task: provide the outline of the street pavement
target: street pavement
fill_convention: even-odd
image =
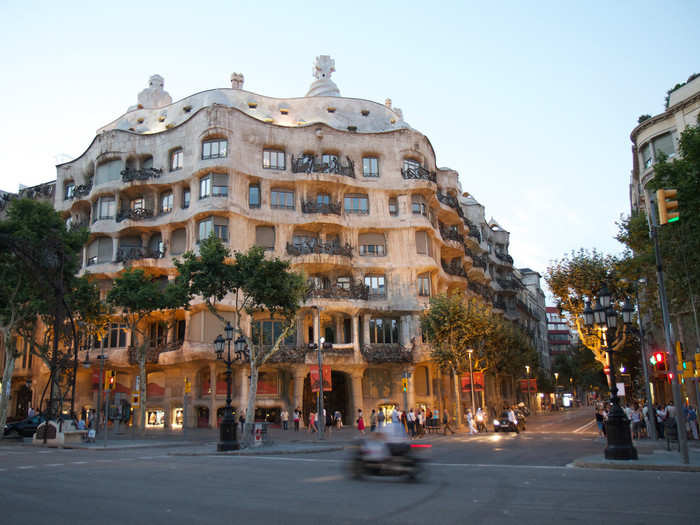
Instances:
[[[527,433],[431,436],[421,441],[433,447],[425,450],[429,476],[426,482],[413,484],[390,478],[355,481],[344,475],[346,451],[311,454],[257,456],[215,456],[215,435],[211,443],[203,433],[186,445],[173,447],[180,437],[163,436],[154,439],[152,448],[91,450],[33,448],[19,443],[0,442],[0,516],[3,522],[34,523],[50,520],[60,523],[288,523],[358,523],[371,520],[377,523],[547,523],[555,521],[586,523],[667,523],[673,520],[697,521],[696,505],[700,473],[597,470],[569,466],[578,457],[601,454],[605,444],[597,439],[595,431],[583,426],[592,419],[592,409],[529,418]],[[277,432],[276,443],[300,444],[315,439],[313,435]],[[334,443],[347,444],[358,433],[352,428],[331,436]],[[184,451],[204,448],[211,445],[212,456],[179,455]]]

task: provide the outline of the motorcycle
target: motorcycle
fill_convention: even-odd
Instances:
[[[361,479],[365,476],[403,476],[409,481],[419,481],[425,477],[425,469],[422,458],[417,457],[415,449],[430,446],[421,444],[413,444],[402,442],[389,442],[378,439],[366,438],[358,442],[349,460],[349,475],[355,479]]]
[[[476,422],[477,430],[480,433],[484,432],[488,432],[487,427],[485,423],[485,419],[483,413],[479,412],[476,416],[475,418]]]

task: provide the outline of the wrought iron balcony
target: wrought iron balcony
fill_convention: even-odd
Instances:
[[[441,193],[437,193],[437,197],[440,202],[447,205],[456,210],[460,210],[457,212],[461,214],[461,209],[458,202],[457,198],[453,196]]]
[[[399,343],[374,343],[363,345],[361,349],[362,355],[368,363],[406,362],[412,362],[412,353],[411,349],[404,349]]]
[[[159,355],[163,353],[177,350],[182,347],[183,341],[176,341],[155,346],[151,346],[146,349],[146,362],[152,364],[157,364]],[[129,364],[133,365],[138,364],[138,360],[137,349],[132,346],[128,348],[128,356]]]
[[[312,155],[302,155],[296,158],[292,154],[291,161],[291,169],[293,173],[328,173],[337,174],[350,177],[355,178],[354,165],[352,160],[346,156],[347,165],[342,165],[336,158],[332,157],[330,162],[324,162],[318,161],[316,157]]]
[[[504,300],[500,298],[498,298],[493,302],[494,308],[495,308],[506,311],[507,307],[506,304]]]
[[[154,168],[150,168],[136,169],[131,168],[127,168],[121,171],[122,179],[123,182],[131,182],[136,180],[140,181],[147,180],[151,178],[159,178],[163,171],[162,169],[158,168]]]
[[[473,292],[487,299],[491,300],[493,293],[490,287],[474,282],[470,281],[468,285],[468,289]]]
[[[456,241],[463,245],[464,245],[464,240],[463,236],[460,232],[446,227],[442,224],[440,224],[440,231],[441,235],[444,240],[451,240]]]
[[[495,252],[495,257],[499,260],[511,265],[513,264],[513,259],[510,255],[497,252]]]
[[[20,189],[18,193],[20,198],[27,198],[35,200],[45,198],[50,198],[54,196],[56,185],[55,181],[34,186]]]
[[[340,203],[336,202],[330,202],[326,203],[322,202],[318,202],[313,200],[306,201],[302,200],[301,204],[302,212],[305,213],[309,213],[332,214],[341,215],[341,211],[342,209]]]
[[[147,219],[154,217],[154,210],[146,208],[138,208],[132,209],[130,208],[121,210],[117,213],[116,222],[120,222],[124,220],[133,220],[137,221]]]
[[[503,290],[512,291],[516,291],[521,288],[521,284],[517,280],[510,278],[506,279],[502,278],[497,278],[496,281]]]
[[[442,263],[442,267],[445,272],[451,275],[462,277],[467,277],[466,273],[462,265],[461,261],[457,260],[454,260],[447,264],[443,259]]]
[[[294,256],[299,256],[313,254],[318,254],[339,255],[348,257],[352,257],[352,247],[347,243],[343,246],[333,243],[319,243],[307,243],[299,244],[291,243],[287,243],[286,248],[287,254]]]
[[[479,256],[471,255],[472,259],[472,266],[478,268],[482,268],[485,272],[487,268],[487,264],[486,257],[482,256]]]
[[[78,185],[74,190],[73,195],[75,199],[78,199],[87,196],[91,191],[93,183],[92,177],[91,176],[87,183],[82,185]]]
[[[436,183],[437,181],[436,173],[419,166],[416,167],[402,168],[401,173],[404,179],[425,180]]]
[[[89,228],[89,220],[87,217],[83,217],[75,220],[71,220],[69,228],[72,231],[78,230],[82,228]]]
[[[357,283],[351,283],[346,287],[344,286],[332,285],[325,287],[318,287],[314,286],[310,287],[307,293],[307,298],[319,298],[339,300],[350,299],[356,299],[367,300],[370,296],[368,287],[363,284]]]
[[[163,258],[165,255],[165,249],[161,250],[152,250],[148,248],[138,247],[122,247],[117,250],[116,262],[127,263],[134,260],[138,260],[150,258],[157,259]]]

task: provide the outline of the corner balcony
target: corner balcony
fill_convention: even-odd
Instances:
[[[369,293],[369,288],[363,284],[356,283],[352,283],[346,287],[344,286],[332,285],[325,287],[320,287],[312,286],[307,293],[307,298],[318,298],[336,300],[350,300],[354,299],[361,300],[366,300],[375,297]]]
[[[116,262],[127,263],[131,261],[146,259],[150,258],[153,259],[161,259],[165,257],[165,249],[161,250],[153,250],[148,248],[138,247],[122,247],[117,250],[117,254],[115,260]]]
[[[315,173],[325,173],[342,175],[348,177],[355,178],[354,165],[353,161],[348,157],[346,157],[347,163],[345,166],[333,156],[329,162],[319,162],[315,156],[311,155],[302,155],[296,158],[292,155],[291,162],[291,169],[292,173],[304,173],[308,174]]]
[[[286,254],[293,256],[300,256],[314,254],[324,254],[338,256],[352,257],[352,247],[347,243],[343,246],[333,243],[321,243],[307,244],[309,243],[300,244],[286,243]]]
[[[437,181],[436,173],[419,166],[417,167],[402,168],[401,171],[402,177],[407,180],[425,180],[431,182],[436,183]]]
[[[127,168],[121,171],[122,182],[127,183],[135,181],[145,181],[154,178],[158,178],[162,175],[163,170],[159,168],[154,168],[149,168],[137,169],[131,168]]]
[[[342,211],[340,203],[331,201],[327,203],[310,200],[306,201],[302,200],[301,205],[302,213],[311,214],[323,214],[327,215],[334,214],[340,216]]]
[[[442,260],[442,267],[445,272],[450,275],[467,278],[466,272],[463,267],[460,261],[451,261],[449,264]]]
[[[464,239],[463,235],[458,231],[453,230],[446,227],[441,223],[439,228],[442,238],[446,241],[455,241],[459,243],[464,246]]]

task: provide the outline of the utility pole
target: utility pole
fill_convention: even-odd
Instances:
[[[659,293],[659,298],[661,306],[665,340],[669,361],[669,367],[672,372],[672,388],[679,445],[682,460],[683,464],[689,464],[689,455],[685,423],[685,415],[683,409],[678,372],[678,365],[675,353],[675,348],[666,295],[662,262],[657,231],[657,220],[655,212],[656,204],[656,196],[648,192],[647,194],[650,204],[649,227],[652,240],[654,245]]]
[[[641,308],[639,298],[637,282],[635,282],[635,298],[638,311],[638,324],[640,335],[640,344],[642,367],[644,373],[645,391],[648,402],[647,419],[648,417],[648,431],[649,437],[652,441],[656,441],[656,416],[654,406],[652,402],[650,385],[648,367],[648,357],[646,349],[646,345],[645,334],[641,317]]]

